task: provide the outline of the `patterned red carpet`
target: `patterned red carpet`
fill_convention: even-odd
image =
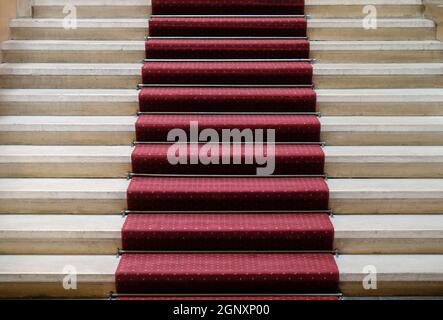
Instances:
[[[219,14],[230,15],[241,14],[245,13],[253,15],[279,15],[283,14],[300,15],[304,15],[304,0],[225,0],[221,1],[213,0],[152,0],[152,13],[156,15],[215,15]]]
[[[149,32],[151,37],[306,37],[307,22],[305,18],[291,17],[151,17],[149,24]]]
[[[133,177],[127,192],[128,209],[132,211],[162,211],[166,210],[179,211],[215,211],[224,210],[228,211],[299,210],[327,210],[329,194],[327,185],[323,178],[272,177]]]
[[[254,151],[251,146],[241,145],[237,148],[231,145],[228,149],[221,146],[216,146],[217,151],[208,150],[207,154],[211,155],[215,153],[220,164],[210,164],[204,165],[200,163],[194,164],[190,163],[191,154],[201,154],[207,146],[199,144],[195,151],[188,145],[183,146],[187,149],[187,159],[188,165],[172,165],[167,159],[167,154],[170,146],[166,144],[156,144],[142,145],[138,144],[135,148],[132,154],[132,172],[140,174],[199,174],[230,175],[234,174],[239,175],[252,175],[256,174],[256,163],[245,164],[247,158],[252,156]],[[322,175],[324,171],[324,153],[320,145],[313,145],[280,144],[275,146],[275,175]],[[234,164],[234,157],[238,155],[241,159],[240,164]],[[222,158],[229,158],[229,164],[222,164]]]
[[[320,123],[316,115],[275,115],[233,114],[227,115],[201,114],[197,115],[187,114],[151,114],[140,116],[136,123],[136,138],[138,142],[165,142],[169,131],[176,128],[181,129],[190,136],[190,127],[191,121],[198,123],[199,130],[208,129],[212,129],[221,136],[223,129],[231,129],[235,128],[240,130],[247,129],[257,130],[262,129],[266,131],[268,129],[275,129],[275,142],[319,142],[320,136]]]
[[[265,61],[252,61],[230,62],[223,61],[219,62],[200,61],[196,62],[190,61],[170,61],[166,62],[158,61],[149,61],[144,63],[142,71],[143,84],[200,84],[245,85],[249,84],[256,85],[304,85],[312,83],[312,64],[305,62],[283,61],[273,61],[269,62]]]
[[[309,59],[309,42],[306,38],[306,23],[303,0],[153,0],[146,50],[147,60],[142,67],[143,85],[139,97],[141,113],[136,123],[136,144],[132,156],[132,177],[127,193],[128,214],[122,231],[123,251],[116,275],[117,292],[122,299],[209,299],[238,299],[300,300],[335,299],[339,289],[339,274],[333,253],[334,230],[328,213],[329,189],[323,176],[325,158],[320,142],[321,126],[316,112],[316,95],[312,87],[312,67]],[[225,130],[275,130],[275,146],[265,139],[265,157],[275,150],[275,167],[272,176],[255,176],[259,161],[254,158],[256,148],[248,144],[222,145],[207,145],[193,135],[193,124],[198,124],[199,133],[209,129],[210,135],[223,136]],[[185,151],[178,164],[170,161],[172,141],[167,137],[171,130],[183,133],[188,140],[171,153],[176,156]],[[213,158],[211,163],[199,162],[201,154]]]
[[[176,214],[167,213],[163,214],[130,214],[123,227],[123,249],[128,250],[254,250],[333,250],[333,227],[327,213],[282,213],[262,214],[258,213],[242,214],[202,214],[188,213]]]
[[[247,294],[259,292],[266,293],[293,293],[296,287],[299,292],[312,293],[337,291],[338,273],[333,256],[329,254],[313,253],[308,254],[298,253],[182,253],[157,254],[151,253],[149,254],[126,254],[122,256],[117,272],[117,291],[121,293],[158,293],[162,294],[174,292],[201,293],[243,293]]]
[[[174,38],[176,39],[162,38],[149,38],[145,46],[147,59],[286,59],[290,58],[295,59],[308,59],[310,47],[308,39],[280,39],[276,38],[262,39],[219,39],[215,38],[199,39]]]
[[[316,108],[316,96],[315,91],[311,88],[258,87],[150,87],[146,87],[141,90],[139,95],[140,111],[143,112],[307,112],[315,112]]]

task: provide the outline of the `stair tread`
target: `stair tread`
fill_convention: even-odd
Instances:
[[[30,256],[0,255],[0,282],[44,282],[48,281],[52,282],[56,282],[63,278],[64,274],[63,270],[66,266],[73,265],[76,269],[79,281],[84,281],[100,283],[107,282],[115,282],[115,273],[119,260],[116,256],[96,256],[92,255],[88,256],[75,256],[53,255],[54,256],[38,255]]]
[[[71,101],[88,102],[102,101],[111,102],[138,102],[138,91],[135,89],[0,89],[0,102],[14,102],[18,101],[29,102],[43,101],[48,102],[56,102],[62,100],[67,102]],[[423,89],[316,89],[317,99],[318,102],[346,101],[351,102],[412,102],[439,102],[443,101],[443,91],[439,88],[425,88]]]
[[[107,239],[111,238],[120,239],[122,226],[125,220],[121,215],[97,216],[63,215],[0,215],[0,237],[5,238],[12,237],[53,238],[59,238],[91,236],[98,238]]]
[[[94,50],[101,51],[109,50],[122,51],[145,51],[145,41],[127,41],[105,40],[100,41],[94,40],[7,40],[1,44],[2,50],[41,50],[46,51],[55,50],[66,51],[70,50],[81,51],[90,51]],[[350,40],[334,41],[315,41],[310,41],[310,46],[312,51],[331,50],[343,51],[350,50],[378,50],[382,51],[387,50],[443,50],[443,42],[436,40],[415,40],[403,41],[399,40],[387,41],[380,40],[366,41],[354,41]]]
[[[79,29],[84,28],[139,28],[147,29],[149,20],[137,18],[105,18],[83,18],[77,20],[77,26]],[[377,20],[378,28],[435,28],[435,23],[431,20],[420,17],[412,18],[381,18]],[[18,18],[10,20],[10,28],[59,28],[63,26],[63,19],[59,18]],[[351,18],[326,18],[320,19],[316,18],[308,19],[308,28],[361,28],[361,19]]]
[[[0,119],[0,131],[98,131],[121,131],[134,132],[135,128],[136,116],[2,116]],[[430,117],[418,116],[324,116],[319,118],[322,128],[322,132],[347,131],[366,131],[389,132],[407,132],[416,131],[439,132],[443,131],[443,116],[434,116]]]
[[[67,198],[72,199],[90,198],[97,199],[126,199],[126,193],[129,181],[125,179],[36,179],[32,178],[22,179],[5,178],[0,180],[0,198],[25,198],[30,197],[34,198],[63,199]],[[378,198],[389,199],[400,199],[404,198],[419,199],[441,199],[443,196],[443,179],[329,179],[327,183],[330,189],[330,199],[350,198],[365,199],[374,199]]]
[[[107,50],[130,51],[145,51],[145,41],[127,41],[119,40],[121,41],[111,40],[57,40],[6,40],[1,45],[1,50],[41,50],[45,51],[56,50],[66,50],[85,51],[94,50],[103,51]],[[430,46],[435,46],[438,44],[429,43]]]
[[[76,163],[103,162],[116,162],[131,163],[130,157],[133,150],[132,146],[41,146],[37,145],[33,146],[21,145],[0,145],[0,163],[35,162],[47,161],[52,163],[59,162],[70,162],[75,161]],[[405,163],[417,161],[422,162],[439,162],[443,161],[443,146],[325,146],[323,149],[327,162],[380,162]]]
[[[72,215],[64,215],[0,215],[0,238],[39,238],[92,237],[102,239],[116,238],[121,240],[121,229],[126,219],[120,215],[98,216]],[[334,229],[336,239],[353,237],[358,238],[362,237],[381,238],[401,238],[405,237],[416,238],[443,238],[443,215],[348,215],[344,216],[338,215],[331,218]],[[215,214],[211,214],[213,219]]]
[[[36,102],[40,101],[45,102],[61,102],[59,101],[71,102],[138,102],[138,90],[134,89],[0,89],[0,102],[16,102],[20,101],[27,102]],[[439,90],[435,90],[435,94],[438,94]]]
[[[29,282],[60,281],[66,274],[62,271],[67,264],[76,266],[79,281],[106,282],[115,282],[114,276],[119,260],[116,256],[72,255],[61,255],[57,256],[39,255],[0,255],[0,282]],[[375,265],[378,270],[378,281],[417,281],[421,282],[432,281],[443,282],[443,255],[342,255],[336,259],[340,274],[340,280],[344,282],[361,280],[363,276],[367,275],[364,270],[365,265]]]
[[[142,64],[138,63],[38,63],[4,63],[0,65],[0,75],[31,75],[35,76],[42,75],[101,75],[106,76],[111,75],[130,76],[140,76]],[[314,75],[383,75],[387,76],[400,75],[443,75],[443,63],[344,63],[319,63],[313,65]]]

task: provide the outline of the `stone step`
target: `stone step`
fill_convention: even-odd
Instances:
[[[0,214],[30,214],[34,213],[47,214],[57,213],[78,214],[116,214],[126,209],[126,193],[129,183],[127,179],[13,179],[0,179]],[[330,190],[329,206],[332,211],[338,214],[432,214],[441,213],[443,202],[443,179],[328,179],[327,183]]]
[[[337,17],[352,18],[363,18],[367,16],[367,11],[364,12],[365,7],[372,13],[376,13],[378,17],[417,17],[422,15],[423,8],[421,0],[355,0],[351,1],[345,0],[305,0],[306,10],[306,14],[316,17],[329,17],[333,18]],[[373,10],[375,6],[376,11]]]
[[[18,40],[61,40],[65,39],[78,40],[141,40],[149,34],[148,19],[77,19],[75,29],[71,26],[64,27],[64,19],[40,19],[18,18],[10,21],[11,39]],[[435,23],[431,20],[420,18],[395,18],[377,19],[377,29],[364,29],[362,19],[317,19],[313,18],[308,20],[308,35],[311,40],[434,40],[436,36]]]
[[[114,0],[34,0],[33,5],[33,17],[38,18],[64,18],[69,13],[73,13],[73,7],[78,18],[145,18],[151,14],[151,0],[126,0],[124,1]],[[412,6],[408,6],[405,10],[410,10],[417,9]],[[62,11],[66,9],[66,14]],[[411,12],[413,15],[414,11]]]
[[[138,91],[135,89],[128,89],[124,90],[116,89],[107,90],[101,89],[0,89],[0,115],[77,115],[81,116],[86,115],[135,115],[138,110]],[[441,105],[443,115],[443,94],[436,100],[441,100],[441,103],[437,102],[436,109],[439,109],[438,105]],[[397,98],[401,99],[402,93]],[[436,96],[439,93],[435,92]]]
[[[25,63],[23,64],[13,64],[5,63],[0,65],[0,88],[48,88],[52,89],[59,88],[97,88],[106,89],[110,88],[125,89],[129,88],[134,89],[137,84],[141,82],[141,64],[77,64],[73,63],[69,64],[54,63],[40,64]]]
[[[47,62],[61,62],[65,63],[74,62],[97,63],[132,63],[142,61],[145,57],[145,41],[108,41],[76,40],[9,40],[1,43],[1,48],[3,55],[3,61],[15,63],[20,62],[32,62],[36,63]]]
[[[95,63],[126,63],[139,62],[145,58],[145,46],[144,41],[112,41],[58,40],[10,40],[2,43],[3,61],[11,63],[51,63],[58,62],[67,63],[72,62]],[[423,41],[311,41],[311,58],[316,59],[322,63],[389,62],[439,62],[443,60],[443,43],[436,40],[427,40]]]
[[[138,110],[138,91],[134,89],[121,90],[115,89],[106,90],[100,89],[0,89],[0,115],[81,115],[87,116],[110,115],[134,115]],[[443,115],[443,91],[439,89],[317,89],[317,110],[324,115],[385,115]]]
[[[37,18],[63,18],[68,13],[62,13],[66,4],[71,4],[75,6],[77,16],[81,18],[121,18],[125,17],[140,18],[145,17],[151,13],[151,0],[125,0],[124,2],[117,0],[34,0],[33,11],[33,16]],[[422,0],[356,0],[351,2],[344,0],[305,0],[306,8],[306,14],[316,17],[349,17],[362,18],[368,15],[363,12],[364,7],[368,5],[376,6],[376,16],[383,17],[417,17],[422,15]]]
[[[110,293],[115,291],[115,272],[120,259],[114,255],[64,255],[60,256],[48,255],[1,255],[0,260],[0,296],[7,297],[109,297]],[[340,275],[340,291],[347,296],[383,296],[390,295],[407,296],[440,295],[443,289],[443,255],[406,254],[408,255],[340,255],[336,260]],[[63,279],[75,270],[78,290],[64,290],[63,285]],[[377,290],[368,290],[364,288],[363,283],[369,272],[376,272],[377,278]]]
[[[0,118],[0,144],[14,145],[18,144],[41,145],[130,145],[135,139],[135,128],[136,116],[96,116],[92,117],[82,116],[4,116]],[[321,126],[321,140],[328,145],[428,145],[441,145],[443,140],[443,117],[439,116],[430,117],[410,116],[397,117],[393,116],[324,116],[319,119]]]
[[[95,215],[88,216],[82,215],[0,215],[0,254],[115,254],[122,246],[122,238],[121,231],[126,218],[120,215],[99,216]],[[432,254],[443,253],[443,215],[353,215],[341,216],[337,215],[330,219],[334,227],[334,249],[343,254],[391,254],[406,253],[410,254],[425,253]]]
[[[131,155],[133,148],[129,146],[45,146],[1,145],[0,150],[0,177],[64,178],[110,177],[115,178],[126,178],[131,171]],[[443,178],[443,147],[413,146],[404,147],[398,146],[325,146],[323,150],[325,154],[325,171],[328,177],[332,178],[343,177],[412,177]]]
[[[0,88],[17,88],[42,89],[46,88],[55,89],[66,88],[91,89],[95,88],[106,89],[132,89],[142,82],[141,75],[141,64],[100,64],[60,63],[5,63],[0,65]],[[314,83],[319,89],[328,88],[437,88],[443,87],[443,63],[401,63],[353,64],[349,63],[343,64],[326,64],[321,63],[313,65]]]
[[[363,63],[382,62],[387,63],[392,62],[396,63],[415,62],[441,62],[443,55],[443,43],[437,40],[413,41],[379,41],[375,40],[371,41],[331,41],[310,41],[311,58],[315,59],[320,63],[354,63],[358,62]]]

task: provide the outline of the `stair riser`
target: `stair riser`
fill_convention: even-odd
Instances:
[[[62,40],[66,39],[73,40],[128,40],[143,40],[148,33],[148,28],[125,28],[121,29],[117,28],[79,28],[75,30],[65,30],[61,26],[58,28],[21,28],[11,27],[11,39],[18,40],[18,39],[25,40],[39,39],[40,40]]]
[[[330,199],[330,207],[332,211],[338,214],[415,214],[419,213],[436,214],[440,214],[443,203],[443,200],[430,200],[424,199],[414,200],[408,199],[396,200],[387,200],[375,199],[377,200],[359,199],[354,200],[348,199]]]
[[[145,58],[145,54],[144,50],[132,51],[105,50],[101,51],[70,51],[64,50],[60,51],[54,50],[55,51],[5,50],[3,53],[3,61],[11,63],[55,63],[59,62],[64,63],[78,62],[85,63],[135,63],[141,61]],[[346,51],[311,50],[311,58],[323,63],[354,63],[356,62],[369,63],[383,62],[388,63],[402,62],[406,63],[419,62],[439,62],[443,60],[443,51],[414,50],[400,51],[368,51],[364,50]]]
[[[44,163],[0,163],[0,178],[49,178],[104,178],[108,177],[113,178],[126,178],[131,171],[130,163],[128,158],[128,161],[116,163],[101,162],[87,163],[76,162]],[[359,162],[349,163],[330,163],[326,160],[325,171],[328,177],[333,178],[358,177],[362,178],[367,177],[396,177],[403,178],[407,177],[424,178],[443,178],[443,163],[423,163],[419,162],[404,164],[406,163],[363,163]]]
[[[27,75],[23,76],[18,75],[12,76],[0,76],[0,88],[31,88],[36,89],[73,88],[86,89],[90,88],[111,89],[135,89],[137,85],[142,82],[141,77],[136,75],[132,76],[120,75],[96,76],[88,76],[84,75],[78,76],[50,76],[46,75],[34,76]]]
[[[426,253],[433,254],[443,253],[443,239],[439,238],[434,239],[418,238],[354,238],[342,238],[334,240],[334,248],[338,248],[340,253],[349,254],[397,254],[399,253],[414,254]]]
[[[0,214],[55,214],[59,213],[66,214],[102,214],[106,215],[113,214],[117,214],[126,209],[126,199],[19,199],[1,199],[0,210]]]
[[[414,281],[377,281],[377,290],[370,290],[364,289],[362,285],[363,277],[362,275],[362,281],[350,282],[342,283],[340,286],[341,292],[346,296],[363,296],[367,297],[372,296],[415,296],[419,295],[424,296],[441,296],[443,289],[443,284],[440,282],[426,282],[424,281],[419,283]]]
[[[151,6],[110,6],[76,6],[77,12],[77,17],[82,18],[144,18],[151,14]],[[363,11],[364,6],[356,5],[311,5],[307,4],[305,9],[307,14],[315,17],[340,18],[363,18],[365,15]],[[422,6],[416,5],[377,5],[377,17],[419,17],[422,13]],[[62,18],[66,16],[63,12],[63,6],[33,6],[33,16],[36,18]]]
[[[28,199],[24,198],[16,199],[2,199],[0,206],[0,214],[102,214],[106,215],[119,213],[126,209],[126,199],[63,199],[62,196],[59,198],[43,199]],[[443,199],[392,199],[388,200],[384,199],[336,199],[332,198],[330,201],[330,209],[337,214],[439,214],[443,205]]]
[[[82,103],[62,102],[56,99],[46,102],[32,102],[27,103],[19,102],[0,102],[0,116],[11,115],[63,115],[94,116],[104,115],[111,116],[122,116],[135,115],[138,111],[138,102],[106,102],[86,102]],[[431,109],[439,110],[443,115],[443,104]]]
[[[443,60],[443,52],[441,51],[411,50],[403,51],[398,50],[396,51],[367,51],[365,50],[347,51],[311,50],[311,57],[318,60],[318,62],[327,63],[353,63],[357,62],[366,63],[411,63],[420,61],[421,62],[439,62]]]
[[[62,26],[55,28],[47,28],[11,27],[11,39],[18,40],[31,40],[35,39],[44,40],[61,40],[65,39],[76,40],[141,40],[149,33],[147,28],[82,28],[65,30]],[[362,27],[350,28],[308,27],[308,35],[311,40],[431,40],[435,39],[436,32],[434,27],[426,27],[406,28],[398,27],[386,28],[380,27],[377,29],[366,30]]]
[[[107,254],[111,255],[116,253],[122,246],[120,236],[115,239],[95,238],[67,238],[63,239],[38,237],[40,239],[31,239],[13,238],[10,240],[2,240],[0,244],[0,254],[39,254],[43,255],[52,254],[66,255],[83,254]],[[399,239],[397,238],[348,238],[340,238],[334,240],[334,249],[338,250],[341,254],[398,254],[402,253],[411,254],[443,254],[443,239],[439,238],[432,239],[410,238]]]
[[[94,131],[69,131],[65,132],[53,131],[4,131],[0,133],[0,144],[9,145],[114,145],[130,145],[135,139],[135,132],[131,131],[104,131],[100,132]],[[323,132],[320,139],[328,145],[399,145],[397,146],[406,145],[440,145],[443,140],[443,132],[388,132],[378,133],[371,131],[345,131],[341,132]]]
[[[0,177],[20,177],[24,178],[29,177],[41,178],[45,177],[49,178],[76,177],[80,178],[85,177],[97,178],[101,177],[120,178],[126,178],[131,171],[131,166],[128,158],[128,161],[120,163],[101,163],[99,162],[83,164],[79,163],[49,163],[5,164],[0,163]]]
[[[58,132],[56,131],[38,132],[13,131],[9,132],[0,132],[0,144],[15,144],[38,145],[130,145],[135,139],[135,132],[131,131],[108,131],[104,132],[84,131]]]
[[[111,292],[115,292],[115,284],[112,282],[93,282],[81,281],[81,290],[64,290],[61,279],[59,282],[16,282],[0,283],[0,296],[5,298],[46,297],[58,297],[81,298],[87,297],[94,298],[108,298]],[[419,295],[426,296],[439,296],[443,290],[443,284],[439,282],[411,281],[406,282],[384,281],[378,281],[377,285],[377,290],[367,290],[363,288],[361,280],[354,282],[345,282],[340,284],[340,290],[343,295],[348,296],[415,296]]]
[[[96,88],[101,89],[135,89],[136,85],[142,82],[141,76],[115,75],[104,75],[100,76],[88,75],[73,76],[53,75],[0,75],[0,88],[22,88],[24,87],[32,89],[59,89],[63,88],[70,89],[92,89]],[[368,76],[314,75],[314,82],[317,87],[322,89],[331,88],[339,89],[340,88],[439,88],[443,87],[443,75],[418,75],[396,75],[384,76],[380,75]]]
[[[55,63],[59,62],[64,63],[78,62],[87,63],[136,63],[142,61],[145,57],[145,50],[135,51],[74,51],[49,51],[51,50],[43,51],[32,51],[24,50],[22,51],[3,51],[3,62],[28,63],[34,62],[37,63]]]
[[[317,88],[333,88],[337,89],[342,88],[388,88],[438,88],[443,87],[443,75],[410,75],[374,76],[340,76],[332,75],[334,76],[322,75],[314,75],[314,82]]]
[[[97,239],[84,237],[80,239],[73,239],[69,238],[59,239],[50,238],[16,239],[6,240],[2,239],[0,246],[0,254],[39,254],[58,255],[93,254],[116,254],[121,247],[122,249],[121,240],[119,239]]]
[[[357,116],[374,115],[392,115],[396,116],[417,115],[443,115],[443,103],[433,102],[426,103],[412,102],[393,103],[389,102],[380,102],[350,103],[340,102],[342,103],[326,102],[317,101],[317,107],[320,113],[326,115],[353,115]],[[0,115],[2,109],[0,103]],[[26,113],[26,109],[22,111]],[[12,108],[8,108],[9,111]]]
[[[329,165],[326,159],[325,170],[328,177],[386,177],[395,177],[402,178],[406,177],[439,178],[443,178],[443,164],[435,163],[379,163],[375,164],[361,163],[330,163]]]
[[[114,282],[86,281],[81,281],[80,286],[82,290],[66,290],[63,286],[63,278],[60,278],[60,281],[54,282],[26,282],[22,281],[18,282],[0,282],[0,296],[3,298],[43,298],[47,297],[58,298],[62,297],[77,298],[109,298],[110,294],[116,291]]]
[[[323,132],[321,136],[321,141],[325,141],[327,145],[395,145],[399,146],[406,145],[441,145],[441,141],[443,141],[443,132],[432,133],[420,132],[385,132],[381,133],[367,132],[346,132]]]
[[[151,14],[151,6],[114,6],[110,5],[102,6],[86,6],[76,5],[76,13],[78,18],[145,18]],[[64,18],[67,14],[63,13],[63,6],[33,6],[33,18]],[[418,12],[417,8],[404,8],[406,9],[401,11],[407,14],[414,14],[414,11]]]
[[[435,28],[423,28],[419,27],[415,28],[409,28],[405,30],[405,28],[386,28],[378,27],[378,29],[374,29],[366,30],[362,27],[354,28],[316,28],[312,27],[308,29],[308,37],[312,40],[316,40],[320,41],[327,40],[428,40],[435,39]]]
[[[106,103],[94,102],[61,102],[56,99],[45,102],[38,102],[30,101],[29,103],[19,102],[0,102],[0,115],[6,116],[7,115],[56,115],[98,116],[102,115],[107,116],[122,116],[135,115],[138,110],[138,102],[110,102]],[[318,101],[317,106],[318,111],[323,115],[347,115],[351,116],[380,115],[395,115],[399,116],[412,115],[443,115],[443,102],[425,102],[421,103],[412,101],[408,101],[400,103],[384,102],[373,102],[369,101],[364,103],[352,102],[341,102],[339,103]]]
[[[335,18],[363,18],[367,15],[362,12],[365,6],[357,5],[326,5],[316,6],[307,4],[305,10],[306,10],[306,14],[314,17]],[[377,13],[377,17],[419,17],[422,13],[422,6],[416,5],[376,5]]]

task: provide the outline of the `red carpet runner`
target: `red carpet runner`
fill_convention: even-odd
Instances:
[[[150,115],[143,115],[139,117],[136,123],[136,139],[140,142],[158,142],[165,141],[169,131],[175,128],[183,129],[190,137],[189,129],[191,121],[197,121],[199,130],[209,128],[214,129],[220,136],[222,133],[222,129],[231,129],[235,128],[241,130],[249,128],[253,130],[258,129],[274,129],[276,142],[319,142],[320,136],[320,123],[317,116],[309,115],[213,115],[190,115],[182,114],[178,115],[162,114],[164,115],[152,114]]]
[[[188,153],[187,161],[189,165],[171,165],[167,159],[167,153],[170,146],[166,144],[151,144],[149,145],[137,145],[132,154],[132,172],[140,174],[221,174],[255,175],[257,164],[253,163],[249,165],[244,163],[247,156],[253,152],[244,145],[237,149],[231,146],[228,150],[217,145],[219,164],[191,164],[190,159],[193,154],[201,154],[206,146],[199,144],[195,152],[189,145],[185,146]],[[322,175],[324,171],[324,154],[322,148],[318,145],[275,145],[275,162],[276,164],[274,174],[279,175]],[[234,164],[233,158],[238,155],[241,157],[241,164]],[[223,165],[222,161],[223,156],[230,158],[229,164]],[[212,151],[207,153],[212,156]]]
[[[162,39],[150,38],[146,43],[146,57],[149,59],[245,59],[309,59],[309,41],[302,39],[234,39],[182,39],[178,38],[174,39],[170,39],[166,38]]]
[[[310,293],[335,291],[338,274],[331,267],[334,263],[334,257],[330,254],[312,253],[308,254],[298,253],[263,253],[259,254],[237,253],[165,253],[151,254],[133,254],[123,255],[116,276],[119,293],[167,293],[176,292],[199,293],[228,293],[232,292],[249,294],[253,292],[274,293],[293,293],[295,288],[302,292]]]
[[[252,213],[248,214],[196,214],[191,212],[182,214],[131,214],[124,224],[123,231],[123,247],[128,250],[261,250],[320,250],[331,249],[333,245],[333,227],[327,214],[291,213],[267,214]]]
[[[255,112],[315,112],[316,108],[316,96],[315,91],[311,88],[300,88],[262,87],[258,88],[250,87],[188,87],[184,88],[180,87],[147,87],[140,90],[139,94],[140,112],[147,112]]]
[[[291,17],[194,17],[152,17],[149,22],[149,32],[151,37],[306,37],[307,22],[305,18]]]
[[[152,0],[152,13],[156,15],[216,15],[220,14],[229,15],[241,14],[262,15],[281,15],[285,14],[296,15],[304,15],[304,0],[222,0],[224,1],[216,0]]]
[[[307,62],[280,61],[268,62],[247,61],[237,62],[214,62],[202,61],[198,62],[188,61],[187,62],[175,61],[169,62],[149,61],[144,63],[142,70],[142,78],[144,84],[207,84],[243,85],[247,84],[260,85],[303,85],[312,83],[312,65]]]
[[[329,190],[323,177],[325,157],[320,142],[320,123],[316,113],[316,95],[312,87],[312,67],[309,61],[309,43],[306,37],[306,18],[299,16],[304,14],[304,0],[152,0],[153,17],[149,21],[150,38],[146,41],[146,61],[142,69],[143,85],[139,97],[141,113],[136,123],[136,143],[132,156],[132,179],[127,192],[128,215],[122,230],[123,253],[116,274],[117,293],[121,299],[207,299],[210,294],[221,295],[209,299],[267,299],[272,300],[337,299],[330,295],[338,292],[339,273],[333,254],[334,230],[328,212]],[[255,176],[259,162],[245,163],[256,152],[253,145],[231,145],[227,149],[217,145],[213,148],[197,141],[182,145],[181,150],[186,150],[185,164],[171,164],[167,157],[171,144],[165,144],[170,129],[179,129],[191,137],[190,122],[197,122],[199,130],[210,129],[221,136],[224,129],[275,129],[275,176],[267,177]],[[215,163],[207,164],[191,161],[203,153],[219,159]],[[231,164],[236,156],[243,161],[237,164]],[[228,165],[222,159],[230,159]]]

